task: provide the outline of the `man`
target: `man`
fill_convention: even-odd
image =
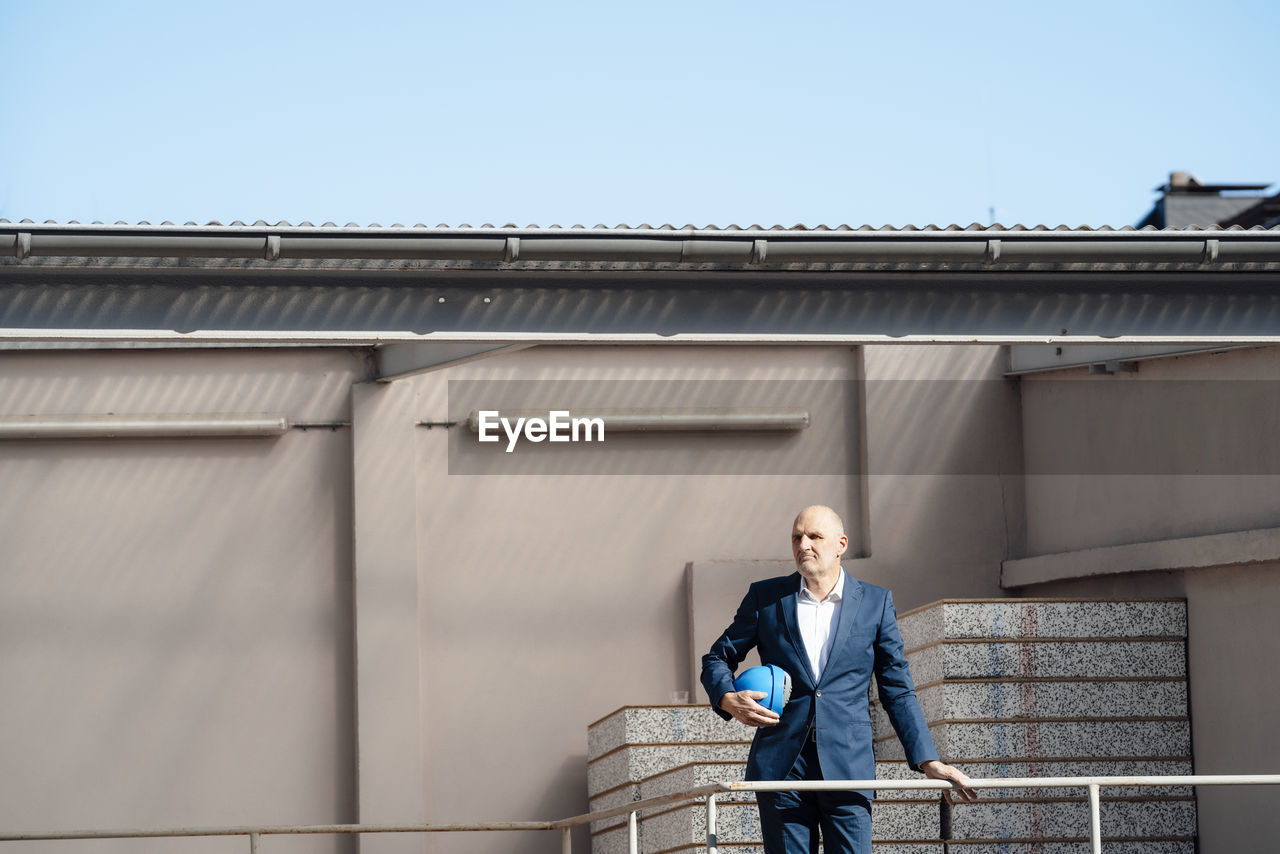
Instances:
[[[798,573],[752,584],[732,623],[703,659],[702,682],[718,715],[758,728],[750,749],[746,780],[874,779],[875,771],[868,697],[870,677],[876,675],[880,699],[904,747],[909,766],[931,778],[952,781],[958,788],[943,792],[949,803],[954,794],[967,801],[976,797],[965,773],[939,761],[912,683],[889,590],[852,579],[841,567],[840,559],[848,544],[841,519],[830,507],[812,506],[798,514],[792,529],[792,549]],[[870,853],[870,791],[757,793],[766,853],[785,854],[816,852],[819,826],[826,852]],[[762,663],[777,665],[792,676],[792,694],[780,717],[756,702],[763,692],[734,690],[732,675],[751,647],[758,647]]]

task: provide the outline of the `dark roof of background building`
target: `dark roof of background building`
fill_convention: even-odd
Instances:
[[[1276,196],[1265,196],[1263,192],[1270,184],[1206,184],[1193,174],[1185,172],[1174,172],[1167,183],[1157,188],[1162,195],[1147,215],[1138,223],[1138,227],[1172,228],[1179,229],[1190,227],[1266,227],[1277,224]]]
[[[1228,228],[1240,227],[1245,228],[1275,228],[1280,226],[1280,193],[1259,200],[1252,206],[1223,221],[1221,225]]]

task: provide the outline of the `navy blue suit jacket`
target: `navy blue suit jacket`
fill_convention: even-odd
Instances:
[[[874,779],[875,769],[869,706],[869,686],[872,675],[876,675],[880,699],[902,743],[911,768],[918,771],[921,763],[938,758],[909,673],[890,591],[845,575],[844,595],[833,647],[820,679],[813,677],[795,616],[802,576],[795,574],[753,583],[730,625],[703,658],[701,680],[717,713],[726,720],[730,716],[717,705],[724,694],[733,691],[734,672],[750,649],[758,646],[761,663],[778,665],[792,677],[792,693],[777,725],[757,728],[746,767],[746,780],[784,780],[798,757],[810,728],[816,727],[819,759],[825,779]]]

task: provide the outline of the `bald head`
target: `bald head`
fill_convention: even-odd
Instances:
[[[792,548],[797,567],[811,591],[821,599],[833,588],[841,571],[840,559],[848,545],[848,541],[841,518],[832,508],[820,504],[803,509],[794,521],[791,539]]]
[[[795,520],[797,524],[803,519],[822,522],[833,528],[842,537],[845,533],[842,519],[833,508],[823,505],[812,505],[802,510],[797,516]]]

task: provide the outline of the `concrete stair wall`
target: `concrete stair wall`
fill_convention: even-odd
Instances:
[[[976,777],[1192,774],[1185,674],[1186,604],[1179,600],[1117,601],[1051,600],[947,600],[901,615],[900,624],[919,697],[941,756]],[[590,726],[588,736],[588,784],[591,809],[600,809],[716,781],[742,779],[752,730],[717,717],[707,705],[625,707]],[[873,844],[877,854],[943,854],[944,847],[953,854],[1058,854],[1087,851],[1088,814],[1085,790],[1019,790],[983,790],[979,803],[945,806],[935,793],[880,792],[873,809]],[[1103,789],[1102,826],[1108,854],[1192,854],[1195,849],[1196,819],[1194,795],[1187,787]],[[640,849],[648,854],[704,850],[705,807],[700,803],[654,809],[639,816]],[[747,793],[719,798],[719,841],[724,850],[745,854],[761,850],[754,796]],[[906,765],[896,737],[873,692],[871,706],[876,743],[878,779],[919,778]],[[618,817],[592,826],[593,853],[616,854],[626,851],[626,820]]]

